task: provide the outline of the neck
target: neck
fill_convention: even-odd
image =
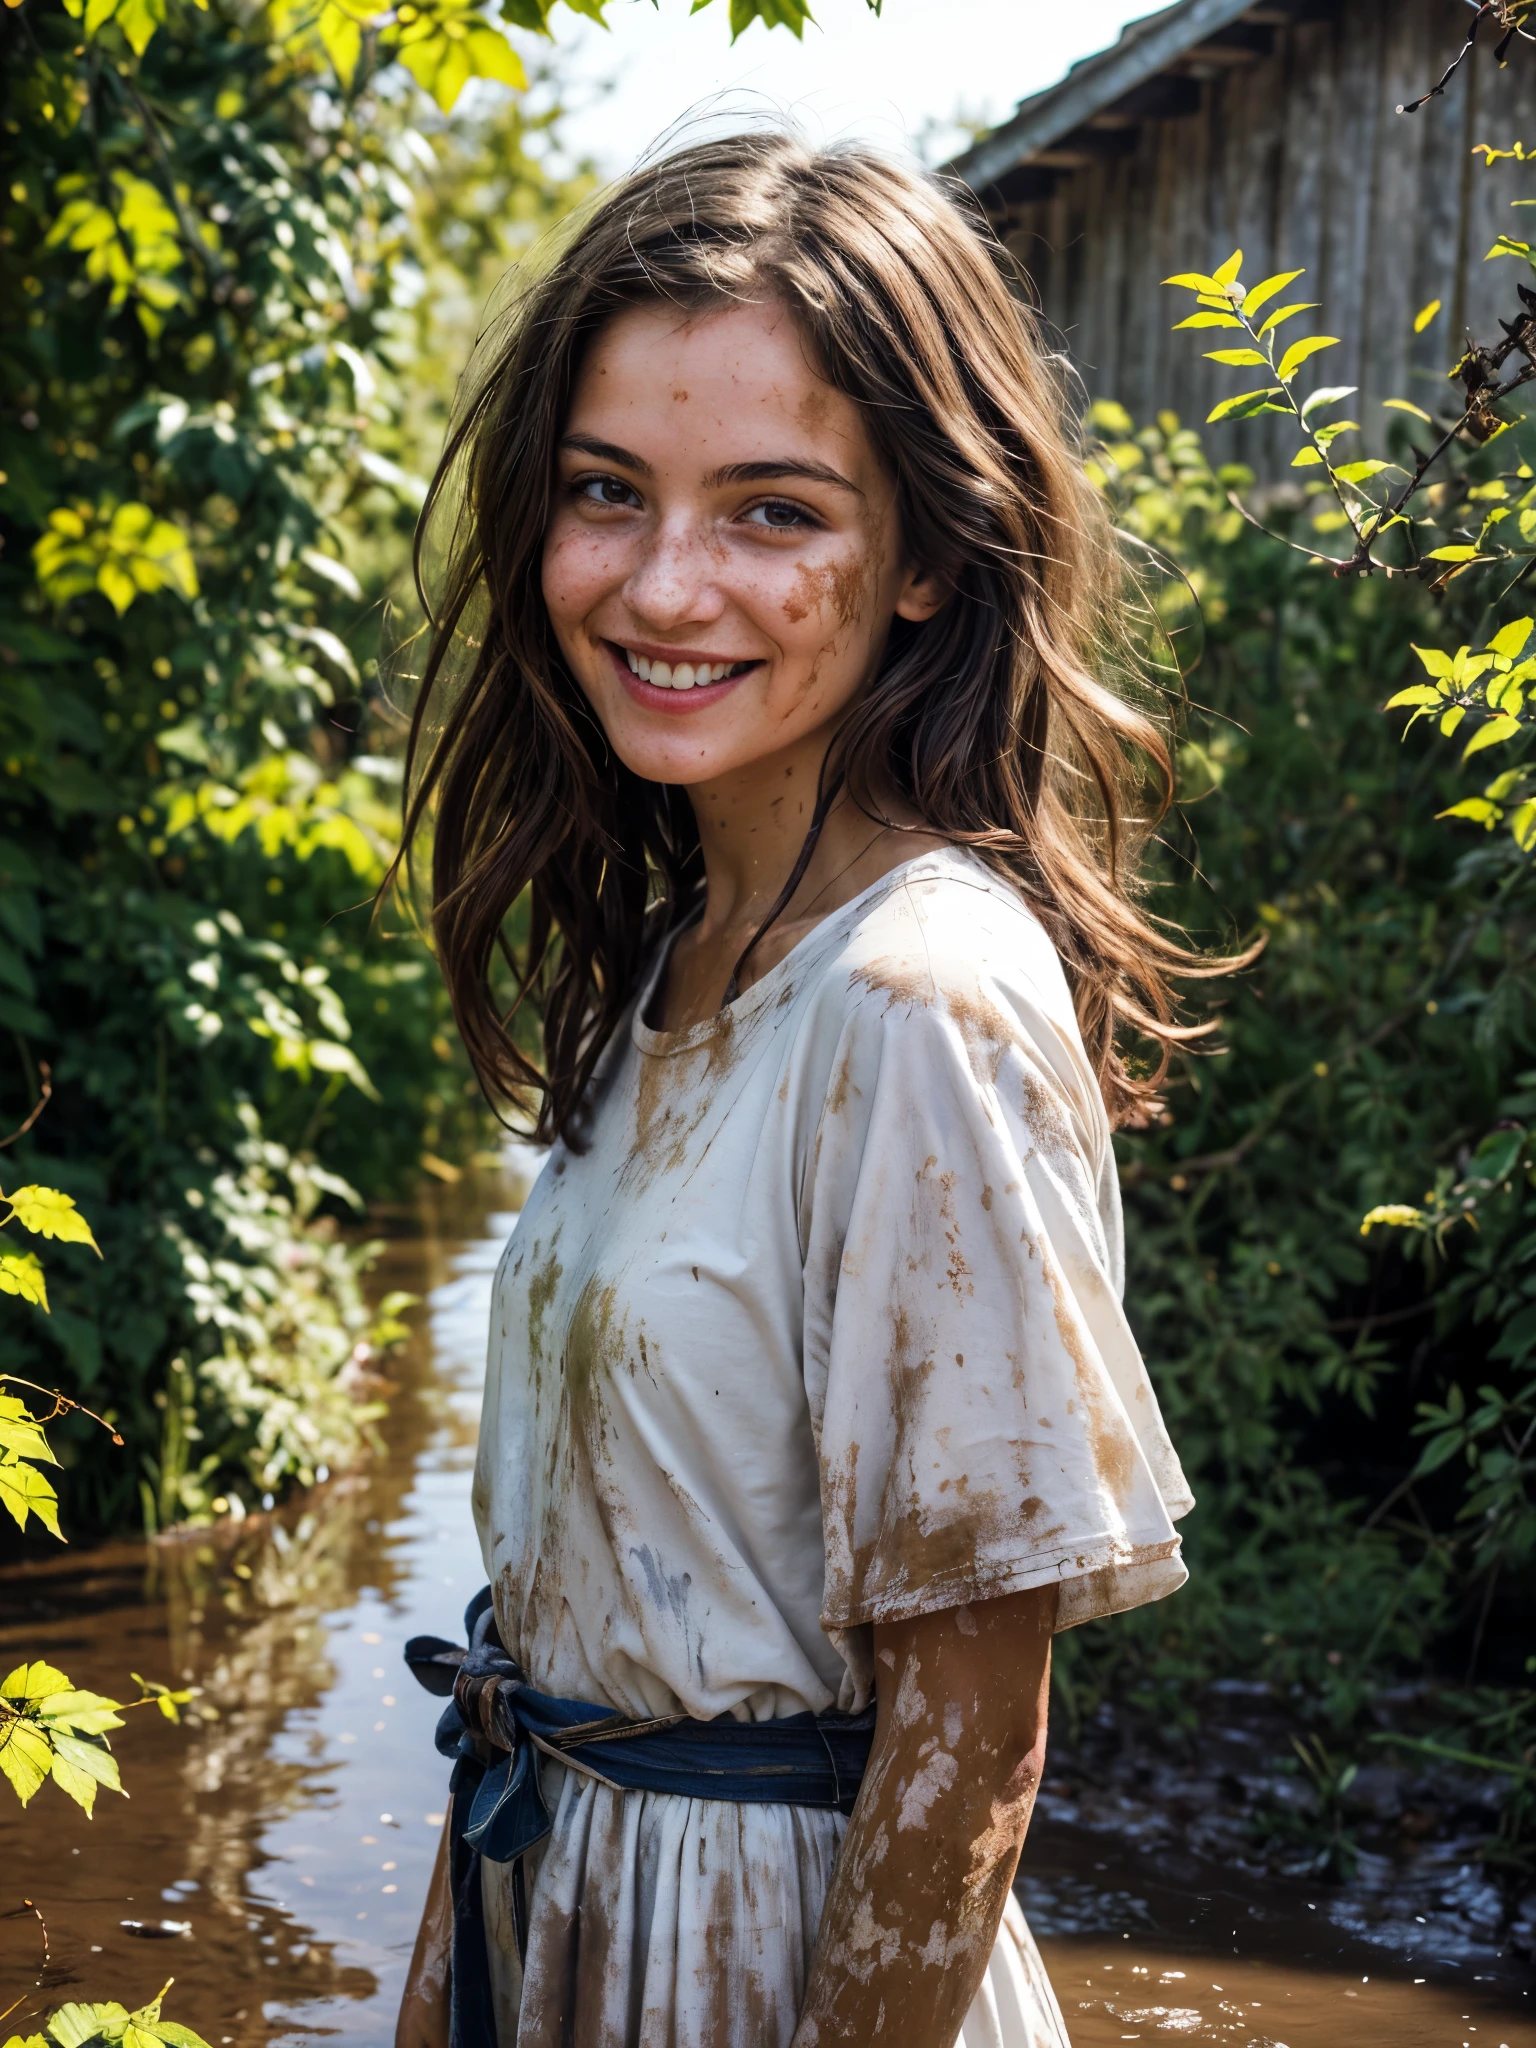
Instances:
[[[706,881],[704,913],[675,944],[657,1019],[663,1028],[677,1030],[711,1016],[736,992],[734,973],[740,961],[742,990],[769,970],[808,930],[904,859],[945,843],[923,829],[908,807],[875,795],[897,830],[864,813],[842,789],[831,803],[808,864],[792,896],[760,943],[752,944],[796,867],[814,817],[822,766],[835,734],[829,728],[764,761],[689,789],[699,827]]]
[[[699,828],[706,882],[702,932],[707,935],[756,924],[767,915],[798,861],[814,818],[823,764],[834,734],[822,730],[778,754],[688,791]],[[830,809],[797,898],[832,873],[877,829],[840,791]]]

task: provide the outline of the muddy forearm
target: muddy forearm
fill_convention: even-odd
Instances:
[[[876,1630],[880,1707],[874,1752],[829,1891],[794,2048],[822,2048],[889,2039],[909,2048],[951,2048],[985,1972],[1025,1834],[1043,1762],[1050,1637],[1057,1599],[1053,1588]]]

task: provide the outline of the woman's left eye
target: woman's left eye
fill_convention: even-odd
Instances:
[[[638,495],[629,484],[612,475],[587,477],[578,481],[576,487],[576,495],[588,502],[608,507],[638,505]]]
[[[810,526],[816,523],[803,507],[790,501],[768,500],[750,508],[743,516],[748,523],[754,523],[776,531],[788,531]]]

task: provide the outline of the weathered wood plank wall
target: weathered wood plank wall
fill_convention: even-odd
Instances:
[[[1473,144],[1536,143],[1536,50],[1518,46],[1502,73],[1479,46],[1443,96],[1411,117],[1394,111],[1435,79],[1464,36],[1468,12],[1459,0],[1340,0],[1332,18],[1278,28],[1272,55],[1204,83],[1197,113],[1142,123],[1131,152],[1062,175],[1052,196],[1013,209],[1008,240],[1031,274],[1044,311],[1065,337],[1092,395],[1119,398],[1139,420],[1166,406],[1197,425],[1218,399],[1244,387],[1240,374],[1203,361],[1200,337],[1168,331],[1192,303],[1159,282],[1179,270],[1208,269],[1242,246],[1245,278],[1304,266],[1296,294],[1321,301],[1321,330],[1344,337],[1303,372],[1303,384],[1358,384],[1350,409],[1377,444],[1394,416],[1377,410],[1388,396],[1433,402],[1468,325],[1479,338],[1497,337],[1496,316],[1510,313],[1524,265],[1484,258],[1501,231],[1531,239],[1536,210],[1509,211],[1514,196],[1536,196],[1536,175],[1519,165],[1486,169]],[[1245,460],[1270,476],[1288,464],[1295,444],[1279,421],[1210,429],[1212,456]],[[1444,308],[1422,337],[1411,332],[1416,311],[1437,296]]]

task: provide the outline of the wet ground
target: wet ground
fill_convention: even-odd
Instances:
[[[103,1795],[91,1822],[47,1786],[24,1818],[7,1814],[0,1846],[0,1956],[13,2028],[67,1998],[117,1998],[133,2006],[176,1977],[166,2010],[223,2048],[319,2038],[386,2048],[441,1820],[446,1767],[430,1743],[438,1706],[404,1672],[399,1646],[418,1631],[457,1636],[461,1608],[482,1580],[467,1507],[490,1279],[521,1190],[514,1176],[441,1192],[390,1240],[377,1279],[425,1295],[418,1339],[398,1362],[386,1454],[363,1474],[330,1484],[293,1511],[204,1537],[51,1556],[0,1581],[0,1634],[13,1657],[45,1655],[83,1685],[131,1697],[129,1673],[200,1686],[212,1715],[180,1728],[138,1713],[115,1740],[130,1800]],[[1345,1896],[1185,1853],[1126,1851],[1075,1793],[1046,1802],[1031,1836],[1020,1891],[1050,1967],[1076,2048],[1134,2040],[1299,2048],[1536,2048],[1529,1965],[1432,1914],[1365,1927]]]

